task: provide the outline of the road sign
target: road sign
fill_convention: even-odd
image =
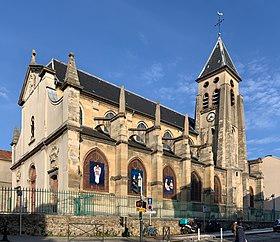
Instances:
[[[138,207],[136,208],[138,212],[146,212],[146,208]]]

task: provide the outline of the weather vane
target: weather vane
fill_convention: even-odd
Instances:
[[[221,36],[221,23],[224,21],[223,14],[222,12],[217,12],[218,18],[218,22],[214,25],[217,26],[218,26],[218,36]]]

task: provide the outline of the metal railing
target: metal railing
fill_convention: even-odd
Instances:
[[[50,190],[40,189],[22,189],[20,197],[17,189],[1,187],[0,190],[0,213],[38,213],[49,214],[82,215],[86,216],[103,215],[132,216],[138,216],[138,212],[136,211],[135,204],[139,197],[133,196],[117,196],[113,194],[105,194],[93,192],[85,192],[63,191],[54,192]],[[159,201],[153,200],[153,208],[156,212],[155,217],[160,218],[204,218],[209,219],[214,218],[219,219],[232,220],[242,216],[244,220],[251,221],[274,221],[274,218],[280,217],[280,211],[275,211],[275,215],[272,210],[251,209],[245,210],[223,205],[203,205],[202,203],[186,202],[174,200],[167,200]]]

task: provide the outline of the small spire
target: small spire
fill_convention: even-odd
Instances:
[[[73,52],[70,52],[69,55],[67,67],[65,78],[65,82],[80,86],[80,84],[78,76],[77,68],[76,67],[75,60]]]
[[[31,65],[36,65],[36,52],[33,48],[32,51],[31,59],[30,64]]]
[[[20,129],[18,128],[14,128],[13,133],[13,135],[11,145],[13,145],[17,144],[20,134]]]
[[[160,104],[158,101],[156,105],[155,116],[155,126],[158,127],[160,126],[160,121],[161,117],[160,110]]]
[[[188,116],[186,113],[184,120],[184,125],[183,136],[188,137],[189,135],[189,121]]]
[[[125,100],[125,89],[123,85],[122,85],[120,90],[119,103],[119,113],[125,113],[125,105],[126,107]]]

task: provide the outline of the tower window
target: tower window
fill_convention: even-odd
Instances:
[[[209,94],[207,93],[205,93],[203,97],[203,109],[207,109],[209,106]]]
[[[233,80],[230,80],[230,83],[231,87],[234,87],[234,83]]]
[[[232,89],[230,93],[231,101],[231,105],[232,107],[235,103],[235,97],[234,92]]]
[[[215,77],[213,83],[218,83],[219,81],[219,77]]]
[[[213,92],[213,97],[212,102],[214,106],[217,106],[219,103],[220,94],[220,90],[219,89],[215,89],[214,94]]]
[[[203,87],[206,88],[209,86],[209,82],[208,81],[204,83]]]

